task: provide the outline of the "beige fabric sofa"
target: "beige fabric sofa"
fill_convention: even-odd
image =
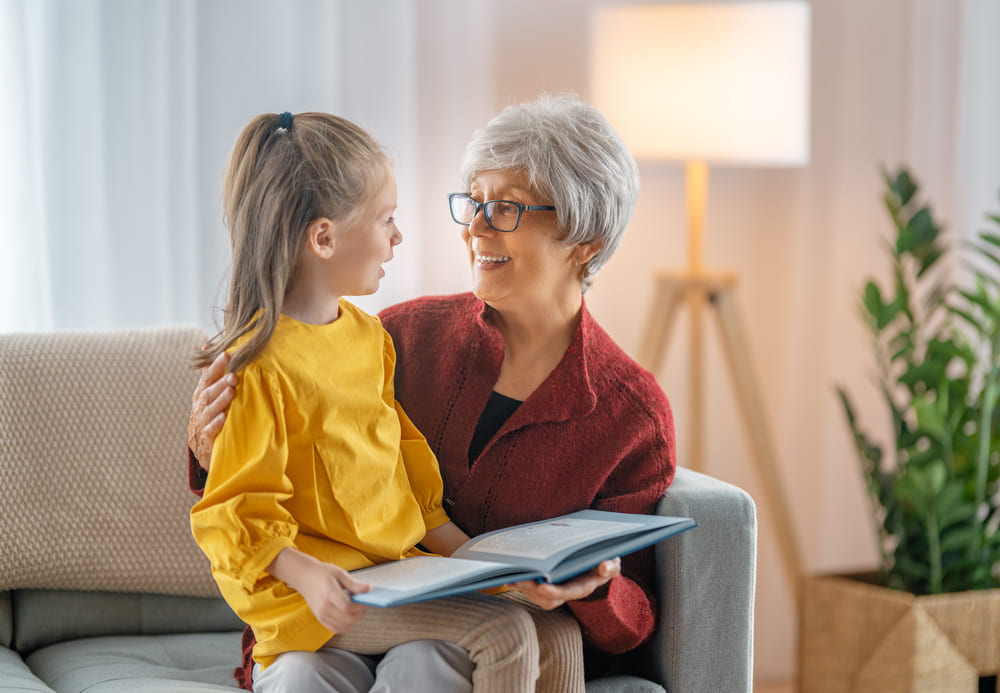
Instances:
[[[236,686],[231,673],[240,660],[240,623],[217,594],[207,563],[189,535],[188,511],[195,498],[188,491],[184,460],[186,420],[197,376],[185,358],[205,337],[197,327],[164,327],[155,329],[0,335],[0,691],[115,693],[141,691],[230,691]],[[753,598],[756,552],[756,522],[753,502],[743,491],[710,477],[683,470],[660,504],[661,514],[694,516],[700,527],[657,546],[660,625],[654,642],[621,661],[620,675],[588,683],[588,693],[663,691],[683,693],[751,691]]]

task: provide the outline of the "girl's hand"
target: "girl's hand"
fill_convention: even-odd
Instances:
[[[334,634],[346,632],[352,628],[363,615],[366,607],[351,601],[351,594],[370,591],[370,586],[356,581],[345,571],[337,566],[316,561],[316,569],[307,571],[300,576],[298,591],[302,594],[319,622]]]
[[[334,634],[348,632],[363,615],[366,607],[351,600],[351,595],[369,591],[372,586],[354,580],[348,572],[335,565],[322,562],[293,548],[285,548],[267,569],[270,574],[284,581],[288,586],[301,594],[320,623]]]
[[[546,611],[555,609],[569,601],[583,599],[621,573],[620,557],[605,561],[590,571],[561,584],[539,583],[530,580],[514,583],[509,586],[519,591],[533,603]]]
[[[470,540],[469,536],[454,523],[450,521],[426,533],[420,544],[429,551],[444,556],[449,556],[462,545]]]
[[[207,367],[203,370],[192,398],[192,408],[188,428],[188,445],[200,465],[205,469],[209,468],[215,438],[221,430],[225,420],[226,412],[233,400],[238,380],[236,374],[226,374],[226,368],[229,362],[229,355],[223,352]]]

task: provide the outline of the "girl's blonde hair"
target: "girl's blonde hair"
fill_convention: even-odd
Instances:
[[[245,336],[250,335],[232,351],[228,371],[237,372],[259,354],[274,332],[287,290],[294,277],[297,262],[309,223],[321,217],[347,222],[379,192],[393,166],[387,151],[367,131],[340,117],[322,113],[304,113],[293,116],[287,113],[258,115],[244,128],[233,147],[224,181],[223,200],[224,220],[230,232],[232,255],[230,290],[221,329],[193,359],[195,367],[203,368]]]

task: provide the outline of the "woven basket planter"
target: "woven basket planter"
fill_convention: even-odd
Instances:
[[[800,617],[798,693],[978,693],[980,677],[995,676],[1000,670],[1000,589],[917,597],[874,584],[872,576],[807,577],[803,583]]]

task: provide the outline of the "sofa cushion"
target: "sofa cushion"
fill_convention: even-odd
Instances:
[[[237,687],[233,672],[240,659],[240,632],[149,636],[117,636],[83,639],[60,643],[41,649],[27,658],[30,668],[57,693],[125,693],[188,692],[192,693],[230,691]]]
[[[660,685],[639,677],[628,675],[617,675],[588,681],[586,685],[586,693],[666,693],[665,689]]]
[[[51,689],[42,681],[32,673],[28,666],[17,653],[5,647],[0,647],[0,691],[16,691],[20,693],[52,693]]]
[[[243,624],[221,598],[203,598],[137,594],[35,590],[19,590],[12,593],[15,616],[13,643],[22,654],[28,654],[39,648],[62,641],[108,635],[143,635],[221,631],[242,631]]]
[[[10,592],[4,591],[0,593],[0,647],[7,648],[11,646],[13,633],[13,622]]]
[[[200,596],[218,595],[208,561],[191,538],[188,511],[196,499],[187,487],[184,458],[190,398],[198,377],[186,358],[206,338],[199,328],[170,327],[106,332],[65,332],[0,335],[0,387],[4,400],[3,412],[16,412],[16,416],[0,415],[0,497],[4,497],[4,511],[0,515],[0,589],[29,588],[112,590]]]

